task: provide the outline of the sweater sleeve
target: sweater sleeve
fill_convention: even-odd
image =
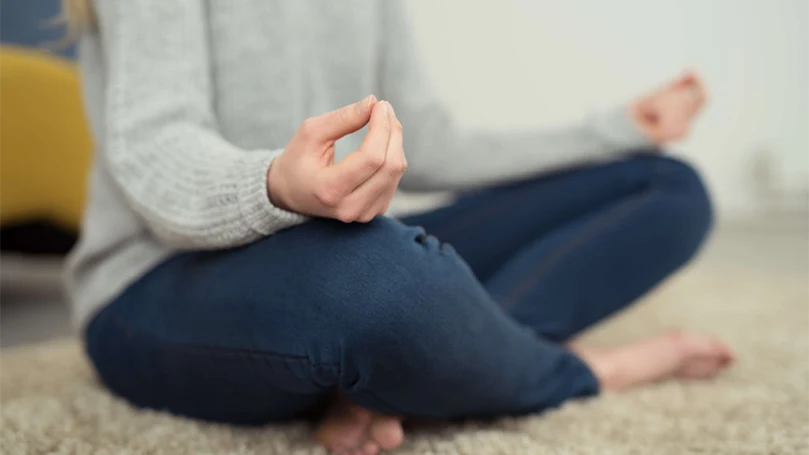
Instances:
[[[432,91],[418,57],[401,0],[389,0],[383,3],[380,58],[380,93],[391,102],[404,127],[405,146],[409,167],[400,184],[401,188],[407,191],[463,190],[531,176],[541,172],[610,158],[631,150],[652,145],[631,119],[625,106],[592,115],[579,124],[555,130],[500,133],[484,131],[464,131],[455,124],[451,116]]]
[[[272,206],[267,193],[267,172],[272,161],[282,150],[243,150],[230,143],[219,134],[213,109],[211,72],[204,2],[197,0],[96,0],[95,6],[106,66],[104,123],[99,146],[113,179],[133,208],[159,240],[170,247],[180,249],[218,249],[242,245],[303,221],[306,217]]]

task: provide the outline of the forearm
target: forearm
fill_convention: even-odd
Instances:
[[[409,138],[408,157],[410,166],[401,185],[403,189],[413,191],[462,190],[515,180],[558,169],[609,159],[631,150],[649,146],[649,142],[632,121],[625,109],[618,109],[603,114],[591,116],[587,121],[572,127],[550,131],[540,131],[503,133],[462,131],[453,125],[446,114],[433,117],[431,122],[423,123],[416,130],[417,137]]]
[[[276,208],[270,203],[267,193],[267,171],[272,161],[280,152],[267,150],[246,151],[237,149],[214,133],[192,125],[178,126],[174,125],[155,135],[142,135],[123,134],[110,141],[106,151],[107,159],[113,178],[134,209],[146,222],[151,231],[165,244],[178,249],[214,249],[232,247],[247,243],[303,221],[302,216]]]
[[[381,19],[386,29],[380,72],[380,87],[382,96],[391,101],[404,126],[406,153],[409,167],[400,185],[403,189],[411,191],[456,190],[478,187],[517,179],[556,169],[614,157],[627,150],[651,145],[630,117],[628,109],[624,108],[592,117],[578,125],[560,130],[510,133],[470,132],[458,128],[449,112],[433,91],[419,58],[410,34],[402,0],[385,1]]]
[[[96,0],[95,11],[98,20],[97,31],[103,39],[106,72],[103,127],[97,130],[101,154],[117,187],[154,235],[167,246],[178,249],[214,249],[238,246],[302,221],[304,217],[272,206],[267,193],[267,175],[270,164],[281,150],[243,150],[223,138],[217,128],[218,122],[214,111],[206,19],[203,2],[188,0],[123,2],[114,0]]]

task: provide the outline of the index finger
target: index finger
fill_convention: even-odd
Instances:
[[[312,118],[310,120],[313,124],[313,130],[319,139],[330,140],[337,140],[344,136],[357,131],[367,124],[372,114],[372,110],[377,101],[375,95],[371,95],[358,102]]]
[[[695,101],[699,102],[700,104],[705,101],[706,95],[705,86],[699,74],[693,70],[689,70],[682,75],[677,81],[675,86],[688,89],[692,91]]]
[[[323,171],[327,185],[334,189],[341,197],[349,194],[366,181],[382,168],[386,161],[387,145],[391,134],[390,107],[387,102],[383,101],[374,106],[369,125],[368,131],[359,148],[338,162]]]
[[[704,104],[707,98],[705,87],[699,78],[693,75],[683,87],[688,93],[690,108],[692,114],[697,112]]]

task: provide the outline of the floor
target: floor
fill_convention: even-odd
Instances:
[[[805,215],[791,216],[775,215],[771,218],[765,217],[727,222],[719,225],[713,234],[699,260],[711,265],[721,266],[740,267],[764,273],[777,273],[806,279],[809,284],[809,218]]]
[[[3,281],[0,286],[3,291],[2,299],[0,303],[0,347],[4,348],[69,336],[72,332],[67,304],[62,296],[60,262],[56,261],[32,261],[14,257],[3,257],[0,263],[3,273]]]

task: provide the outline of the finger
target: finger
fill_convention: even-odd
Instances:
[[[405,157],[402,136],[402,125],[394,114],[390,139],[388,143],[388,157],[386,165],[392,169],[392,175],[397,175],[392,183],[373,201],[367,207],[363,218],[369,220],[378,215],[384,215],[395,195],[404,174],[407,169],[407,158]]]
[[[701,103],[699,96],[695,89],[688,87],[681,87],[672,93],[668,100],[666,116],[673,122],[690,122],[699,108]]]
[[[686,69],[679,78],[680,85],[702,84],[702,78],[698,71],[691,69]]]
[[[657,92],[658,97],[676,97],[683,93],[689,94],[690,87],[694,79],[694,75],[689,72],[685,72],[664,85],[658,93]]]
[[[707,95],[704,84],[700,76],[694,70],[688,70],[676,81],[675,88],[687,90],[691,99],[692,113],[699,109],[705,102],[707,98]]]
[[[391,132],[387,147],[387,156],[385,164],[377,173],[366,182],[355,190],[346,200],[350,204],[364,207],[357,220],[366,222],[385,211],[395,193],[402,175],[406,167],[403,152],[402,128],[394,113],[391,116]]]
[[[323,177],[325,184],[341,197],[348,195],[379,171],[385,165],[387,145],[390,137],[391,127],[389,115],[390,105],[384,101],[379,103],[373,108],[368,131],[359,149],[351,153],[337,163],[324,169]]]
[[[399,135],[401,136],[400,141],[400,145],[398,149],[400,153],[401,161],[404,166],[404,170],[406,171],[408,164],[403,145],[403,127],[394,112],[393,124],[394,128],[398,130]]]
[[[706,102],[708,97],[706,88],[701,78],[695,76],[691,85],[690,86],[694,96],[696,103],[696,109],[701,108]]]
[[[407,159],[405,154],[402,139],[401,146],[399,149],[400,154],[399,154],[403,169],[402,174],[396,179],[395,184],[391,186],[387,193],[383,194],[378,201],[376,206],[374,209],[376,214],[382,215],[387,211],[392,200],[399,186],[399,184],[403,176],[407,169],[408,165]],[[402,125],[395,116],[394,119],[394,128],[398,128],[401,133],[402,131]],[[392,154],[389,148],[388,155]]]
[[[386,170],[381,170],[377,173],[344,199],[340,205],[334,211],[334,217],[344,222],[352,222],[356,221],[367,222],[379,213],[372,209],[378,201],[382,198],[384,194],[388,193],[390,188],[395,185],[396,178],[390,176]]]
[[[699,77],[696,72],[690,69],[684,71],[679,75],[672,80],[667,86],[670,88],[681,88],[691,84]]]
[[[677,79],[678,84],[682,85],[692,83],[697,77],[696,72],[690,69],[686,69]]]
[[[371,207],[367,210],[364,218],[369,220],[376,216],[383,215],[387,212],[390,205],[397,191],[401,177],[399,177],[380,195]]]
[[[358,102],[321,115],[308,119],[304,124],[307,129],[307,134],[309,134],[314,138],[326,141],[335,141],[346,135],[350,134],[357,131],[366,125],[371,117],[373,108],[378,101],[374,95],[371,95]]]

